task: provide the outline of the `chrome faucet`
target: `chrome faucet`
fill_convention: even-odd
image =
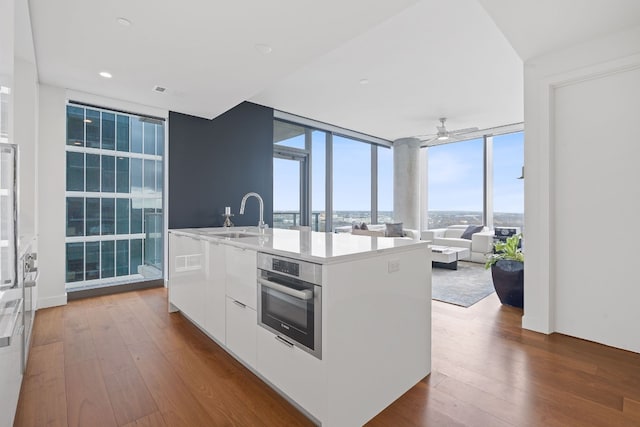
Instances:
[[[263,229],[267,228],[267,226],[264,222],[263,218],[264,204],[262,197],[257,193],[253,192],[249,192],[243,196],[240,209],[239,214],[244,214],[245,206],[246,202],[249,197],[253,196],[257,198],[259,202],[259,219],[258,228],[262,230]]]

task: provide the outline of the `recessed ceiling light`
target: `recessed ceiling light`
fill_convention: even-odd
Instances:
[[[106,71],[103,71],[98,74],[101,76],[101,77],[109,79],[112,78],[112,74]]]
[[[369,80],[365,78],[361,79],[360,79],[359,83],[362,85],[364,85],[369,84]]]
[[[159,93],[164,93],[167,89],[164,87],[156,85],[157,86],[154,86],[152,90]]]
[[[131,26],[131,21],[123,17],[118,17],[116,20],[118,24],[127,27]]]
[[[261,53],[266,55],[267,54],[271,53],[273,49],[272,48],[270,45],[266,44],[256,44],[255,47],[256,50]]]

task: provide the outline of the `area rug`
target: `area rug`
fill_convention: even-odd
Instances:
[[[483,264],[467,262],[458,262],[458,270],[450,270],[432,267],[432,299],[464,307],[468,307],[476,303],[489,295],[495,291],[492,282],[490,270],[485,270]]]

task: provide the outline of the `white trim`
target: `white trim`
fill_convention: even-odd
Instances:
[[[392,146],[392,142],[388,140],[364,134],[358,132],[315,120],[276,110],[274,110],[274,119],[279,119],[315,129],[326,131],[338,135],[355,139],[373,144],[390,147]]]
[[[67,304],[67,294],[66,291],[63,295],[51,296],[53,297],[38,298],[37,305],[37,310],[46,308],[59,306],[63,306]]]

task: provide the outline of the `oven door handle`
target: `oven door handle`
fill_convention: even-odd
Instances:
[[[258,278],[258,282],[262,285],[301,300],[308,300],[313,298],[313,292],[310,290],[298,290],[292,289],[288,287],[274,282],[260,278]]]

